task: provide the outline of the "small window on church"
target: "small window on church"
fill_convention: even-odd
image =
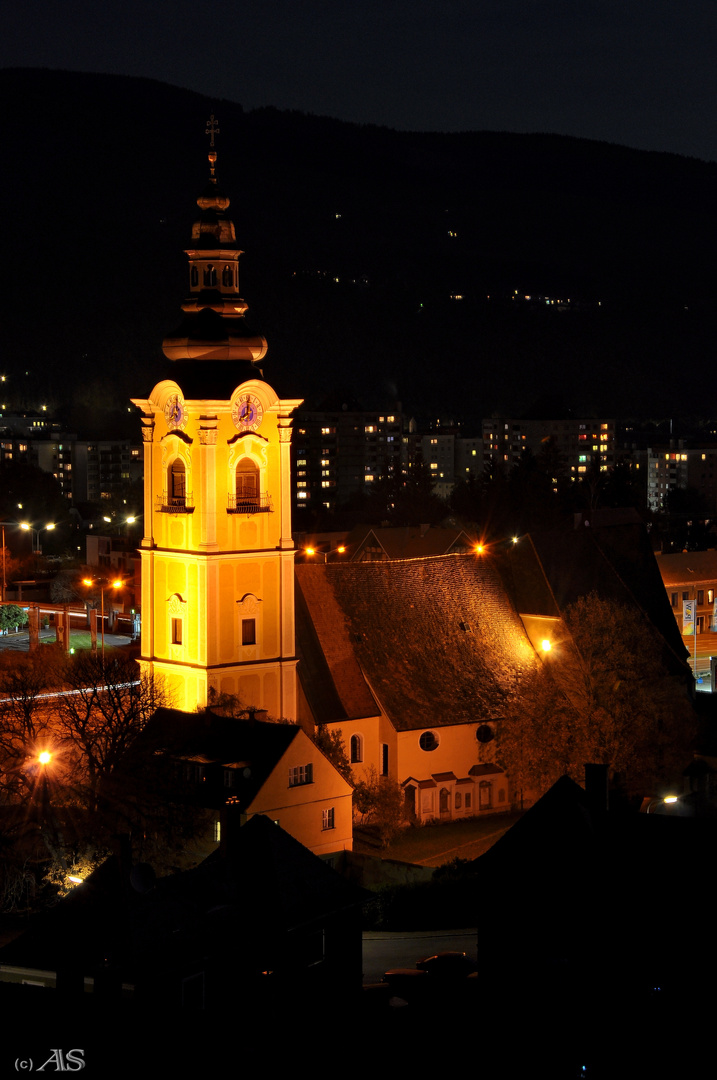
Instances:
[[[256,465],[248,458],[243,458],[239,463],[236,470],[236,506],[254,506],[258,505],[259,487],[259,471]]]
[[[170,468],[169,479],[169,493],[172,504],[177,505],[185,505],[186,501],[186,472],[184,462],[180,459],[175,459]]]
[[[227,264],[223,269],[222,278],[222,283],[224,287],[229,288],[233,286],[234,280],[233,270],[231,266]]]
[[[351,736],[350,743],[350,757],[351,763],[359,763],[363,761],[363,741],[360,735],[355,734]]]
[[[171,623],[172,644],[178,645],[182,644],[182,618],[172,618]]]
[[[255,619],[242,619],[242,645],[256,645],[256,624]]]
[[[217,275],[215,267],[209,263],[204,270],[204,287],[216,287],[217,283]]]

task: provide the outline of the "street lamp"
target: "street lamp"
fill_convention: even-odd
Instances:
[[[88,587],[98,583],[101,590],[101,648],[102,658],[104,662],[105,642],[104,613],[104,598],[105,588],[110,587],[115,590],[122,587],[123,582],[120,578],[110,582],[104,579],[96,581],[90,578],[83,578],[83,583]]]
[[[318,555],[323,557],[325,565],[328,561],[329,555],[335,552],[339,554],[344,554],[346,550],[345,545],[338,545],[337,547],[324,552],[313,547],[308,547],[304,549],[305,553],[310,556]]]
[[[105,523],[116,526],[118,534],[120,536],[123,526],[135,524],[139,518],[135,515],[131,514],[125,517],[117,519],[115,516],[103,515],[102,519]]]
[[[4,521],[0,523],[2,531],[2,602],[4,603],[5,599],[6,585],[6,563],[5,540],[5,525],[12,525],[17,526],[17,522],[9,521]]]
[[[48,523],[47,525],[35,528],[28,522],[21,522],[20,527],[22,530],[31,532],[31,546],[33,554],[41,554],[40,542],[39,538],[40,532],[44,530],[51,531],[55,529],[55,523]],[[33,533],[36,537],[36,544],[33,540]]]
[[[46,826],[49,815],[49,808],[50,802],[47,767],[51,760],[52,754],[48,751],[43,751],[38,754],[37,761],[41,767],[40,786],[40,821],[41,827]]]

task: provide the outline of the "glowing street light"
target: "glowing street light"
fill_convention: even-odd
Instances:
[[[551,651],[552,645],[550,639],[544,638],[541,643],[541,647],[544,653]]]
[[[115,590],[121,588],[124,583],[121,579],[117,579],[111,582],[101,579],[83,578],[83,584],[89,587],[98,583],[101,591],[101,655],[104,662],[105,644],[104,607],[104,598],[105,590],[108,586]]]
[[[5,532],[5,525],[12,525],[17,527],[17,521],[2,521],[0,524],[2,535],[2,593],[1,598],[3,602],[5,601],[6,581],[6,555]]]
[[[305,554],[312,556],[317,555],[323,557],[325,565],[328,561],[328,556],[334,553],[343,554],[347,551],[345,545],[338,545],[338,546],[325,552],[322,551],[310,546],[304,549]]]
[[[40,539],[40,532],[44,530],[51,531],[55,529],[55,523],[49,523],[38,528],[33,527],[29,522],[25,521],[20,523],[20,528],[24,531],[29,531],[31,534],[31,545],[33,554],[41,554]]]
[[[50,797],[48,773],[48,766],[51,760],[52,756],[49,751],[45,750],[38,754],[37,760],[41,768],[39,790],[40,824],[43,829],[50,823]]]

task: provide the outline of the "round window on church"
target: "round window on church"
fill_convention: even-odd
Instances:
[[[476,739],[481,743],[489,743],[494,737],[494,730],[487,724],[480,724],[476,731]]]
[[[432,731],[427,731],[422,733],[419,739],[419,745],[422,750],[429,752],[435,750],[439,744],[438,736]]]

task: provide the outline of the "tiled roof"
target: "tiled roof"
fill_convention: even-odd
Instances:
[[[469,771],[469,776],[474,776],[498,773],[503,771],[499,766],[493,763],[483,763],[481,764],[477,764],[471,767]]]
[[[717,583],[717,550],[695,552],[685,552],[670,554],[660,554],[656,555],[657,564],[665,586],[688,586],[698,583],[712,582]]]
[[[518,611],[523,614],[553,617],[559,616],[560,612],[537,553],[532,537],[529,535],[522,538],[518,544],[510,548],[504,557],[498,557],[495,563]],[[491,559],[490,554],[481,558]]]
[[[533,533],[497,564],[510,590],[514,588],[513,582],[523,582],[524,593],[513,598],[521,613],[526,613],[526,604],[535,599],[534,607],[547,602],[547,594],[531,574],[529,564],[534,557],[539,563],[561,614],[579,598],[595,591],[602,597],[629,606],[637,605],[661,634],[672,653],[677,664],[682,665],[685,651],[644,526],[635,523],[601,528],[582,526],[578,531]],[[551,614],[548,608],[529,614]]]
[[[349,622],[338,602],[324,565],[296,565],[296,634],[300,677],[315,718],[320,723],[341,719],[353,719],[377,715],[380,710],[367,684],[356,657]]]
[[[434,526],[378,527],[362,525],[355,527],[345,540],[351,558],[370,538],[383,549],[389,559],[421,558],[446,554],[456,545],[471,547],[476,543],[462,528]]]
[[[357,677],[364,672],[383,707],[399,731],[475,721],[499,714],[507,697],[513,693],[522,676],[534,671],[537,661],[520,620],[494,567],[472,555],[451,555],[424,559],[297,568],[297,577],[310,616],[347,716],[372,715],[364,709],[370,696]]]

